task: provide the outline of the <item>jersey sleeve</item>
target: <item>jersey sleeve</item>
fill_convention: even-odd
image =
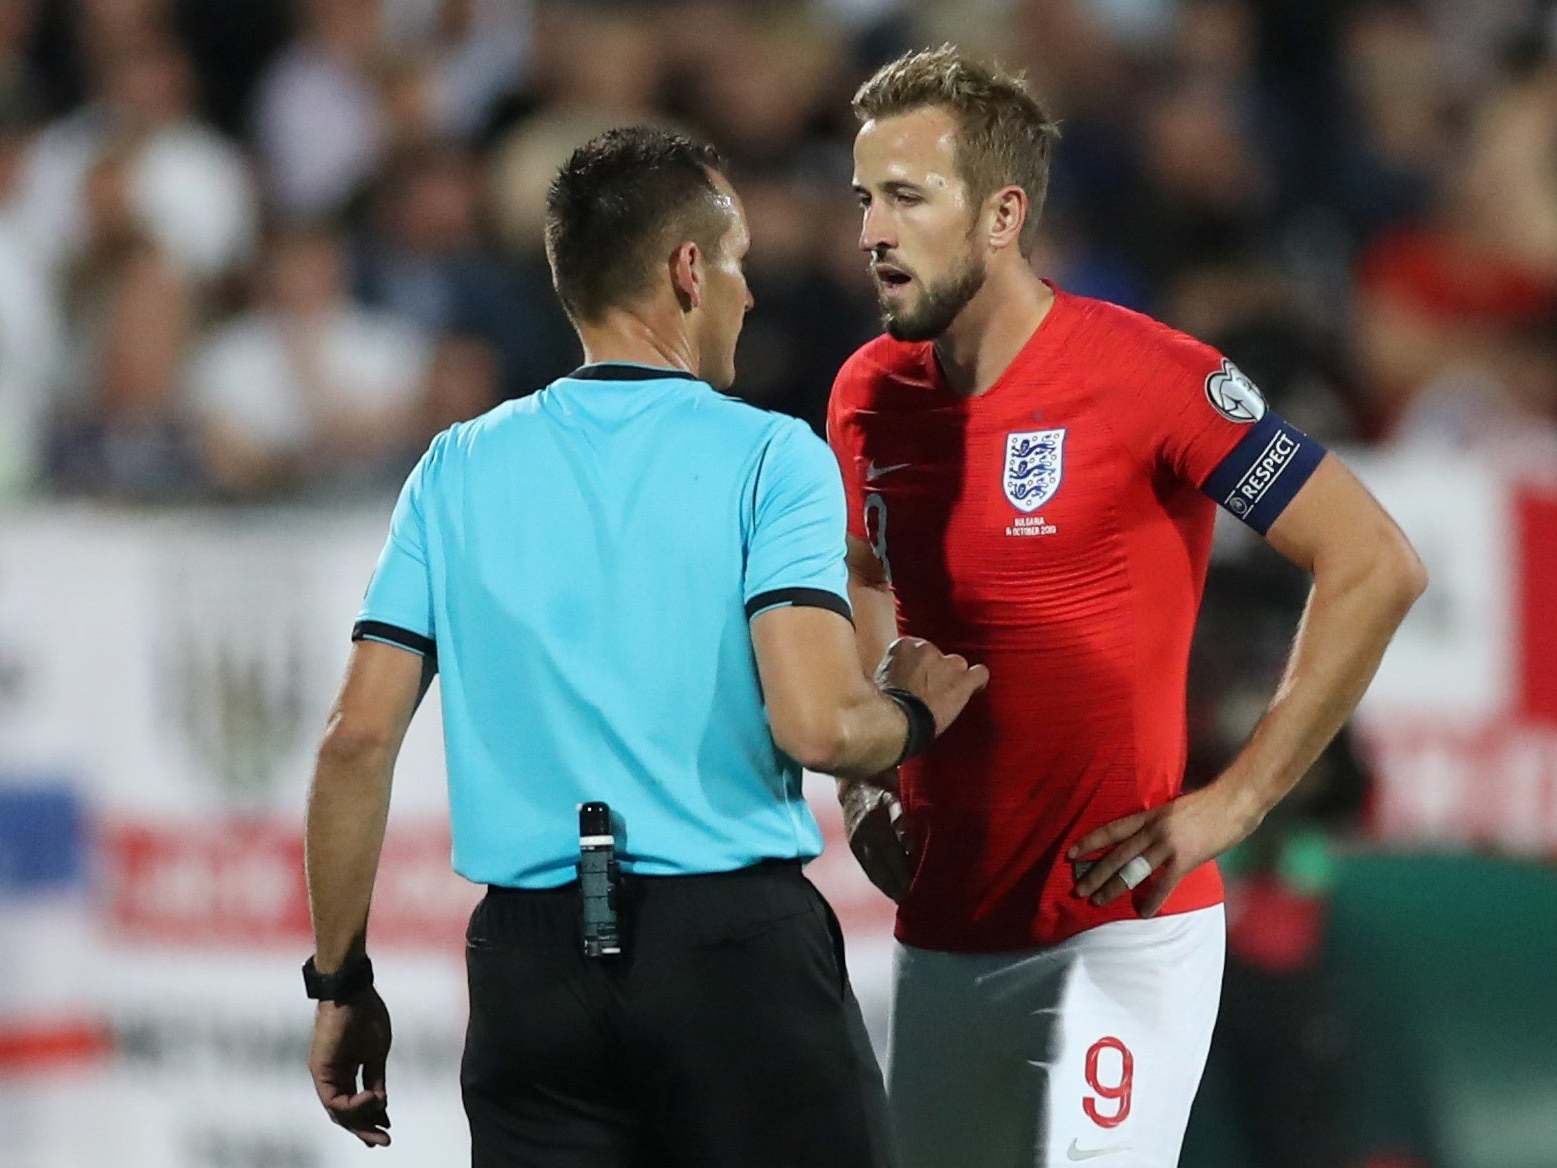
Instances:
[[[402,488],[391,518],[389,531],[352,632],[352,641],[371,640],[389,644],[433,659],[436,655],[436,630],[434,620],[423,502],[431,451],[417,465]]]
[[[851,362],[843,367],[835,379],[828,407],[826,433],[841,475],[844,493],[848,534],[863,541],[868,540],[864,512],[864,486],[862,478],[863,457],[859,442],[858,428],[852,424],[847,406],[852,386]]]
[[[755,477],[744,581],[745,608],[748,619],[775,606],[794,605],[823,607],[853,620],[848,600],[844,537],[845,506],[838,468],[826,445],[798,420],[786,420],[771,437],[760,459]]]
[[[1323,446],[1270,409],[1256,386],[1230,361],[1212,348],[1176,333],[1154,353],[1150,366],[1133,371],[1129,378],[1141,388],[1132,410],[1126,411],[1136,444],[1155,467],[1195,487],[1263,536],[1314,471],[1325,452]]]

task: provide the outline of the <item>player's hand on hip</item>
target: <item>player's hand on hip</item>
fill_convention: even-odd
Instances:
[[[971,665],[961,656],[944,654],[933,644],[923,639],[904,637],[891,642],[877,670],[876,679],[879,686],[906,689],[924,701],[934,715],[937,734],[943,732],[962,711],[971,697],[988,683],[989,671],[984,665]]]
[[[849,845],[859,865],[873,884],[894,902],[901,902],[908,890],[912,875],[911,843],[895,791],[895,774],[890,773],[871,780],[839,780],[838,790]]]
[[[1237,812],[1217,783],[1155,808],[1118,819],[1086,835],[1066,853],[1070,860],[1087,859],[1094,853],[1109,849],[1089,866],[1075,886],[1075,894],[1104,906],[1124,893],[1140,889],[1138,910],[1143,918],[1155,915],[1184,876],[1245,838],[1259,822]]]
[[[345,1003],[319,1002],[308,1063],[318,1096],[331,1120],[355,1134],[368,1147],[387,1146],[390,1140],[385,1069],[392,1036],[388,1010],[377,991],[371,987]],[[357,1087],[360,1070],[361,1090]]]

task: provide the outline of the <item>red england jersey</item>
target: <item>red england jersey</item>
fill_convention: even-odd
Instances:
[[[938,950],[995,951],[1049,944],[1108,921],[1134,918],[1144,888],[1100,908],[1073,894],[1076,873],[1064,854],[1080,837],[1112,820],[1162,804],[1179,793],[1186,760],[1186,678],[1190,644],[1207,567],[1217,501],[1263,532],[1316,465],[1323,449],[1267,411],[1256,389],[1217,351],[1140,314],[1059,291],[1048,315],[1006,371],[984,394],[965,399],[948,390],[930,345],[878,337],[849,358],[836,379],[829,410],[829,438],[843,471],[851,535],[870,543],[890,574],[900,630],[990,667],[990,684],[926,754],[902,767],[902,804],[919,844],[912,885],[899,911],[896,935],[906,944]],[[1182,912],[1219,903],[1223,888],[1213,862],[1182,880],[1162,911]]]

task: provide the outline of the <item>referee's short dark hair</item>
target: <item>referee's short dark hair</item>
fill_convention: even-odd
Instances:
[[[550,184],[546,199],[545,244],[556,291],[574,323],[599,321],[607,309],[630,302],[650,287],[657,267],[680,242],[691,240],[712,255],[730,224],[728,205],[711,178],[723,166],[716,149],[660,127],[634,126],[611,130],[576,148]]]

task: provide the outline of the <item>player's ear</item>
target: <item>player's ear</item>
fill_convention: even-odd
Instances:
[[[1030,204],[1027,194],[1021,187],[1013,185],[1002,188],[991,195],[986,204],[990,224],[988,239],[989,245],[996,250],[1018,246],[1022,228],[1030,211]]]
[[[687,312],[700,306],[703,294],[704,275],[703,268],[704,259],[697,244],[691,241],[684,241],[677,246],[670,256],[670,272],[672,284],[681,310]]]

